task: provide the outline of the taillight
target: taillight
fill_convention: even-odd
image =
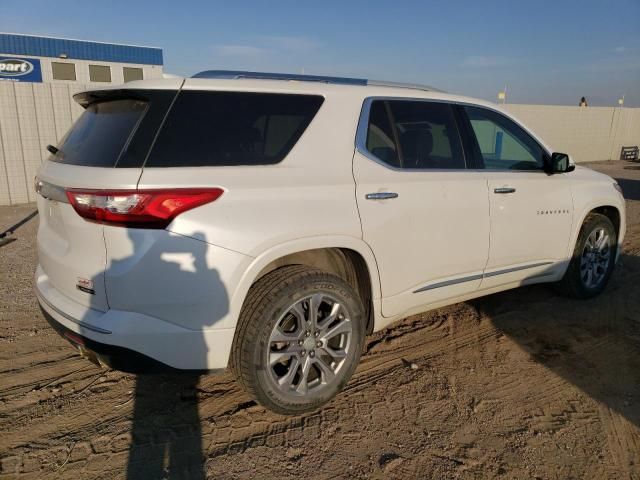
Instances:
[[[186,211],[213,201],[217,199],[223,194],[223,190],[219,188],[205,188],[201,189],[132,190],[91,190],[67,189],[66,194],[72,206],[79,215],[88,220],[105,224],[135,228],[147,228],[162,229],[169,225],[176,216]]]

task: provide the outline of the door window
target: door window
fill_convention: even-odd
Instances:
[[[544,150],[528,133],[514,122],[499,113],[485,108],[466,106],[465,110],[471,123],[484,164],[484,169],[495,170],[544,170]]]
[[[449,104],[436,102],[397,100],[379,100],[372,102],[371,106],[367,139],[367,150],[382,162],[397,168],[410,169],[465,169],[465,161],[452,108]]]
[[[401,166],[392,127],[388,113],[387,101],[374,101],[371,106],[369,120],[369,124],[367,136],[367,150],[380,160],[389,165],[398,168]]]

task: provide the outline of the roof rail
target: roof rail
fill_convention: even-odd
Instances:
[[[237,71],[230,70],[208,70],[197,73],[191,78],[216,79],[256,79],[318,82],[332,84],[367,86],[367,85],[388,87],[403,88],[428,91],[441,92],[443,91],[426,85],[363,79],[344,77],[323,76],[300,74],[270,73],[266,72]]]
[[[298,81],[309,81],[336,84],[359,85],[367,85],[367,80],[365,79],[338,77],[297,74],[272,73],[264,72],[239,71],[225,70],[208,70],[196,74],[191,78],[224,79],[262,79],[275,80]]]
[[[388,81],[378,80],[367,80],[367,85],[374,86],[390,87],[399,88],[405,88],[409,89],[420,90],[445,93],[444,91],[431,86],[419,84],[408,83]]]

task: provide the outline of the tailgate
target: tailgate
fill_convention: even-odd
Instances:
[[[37,241],[39,264],[54,288],[75,302],[94,309],[106,311],[108,307],[104,278],[106,255],[103,225],[87,221],[78,215],[66,198],[64,188],[104,188],[117,184],[125,188],[134,188],[140,173],[139,169],[111,169],[58,164],[54,162],[44,162],[38,177],[38,207],[40,222]]]
[[[104,278],[106,255],[103,225],[83,218],[74,209],[67,197],[66,189],[91,189],[96,190],[135,189],[142,170],[144,158],[169,105],[182,81],[166,82],[167,90],[135,90],[119,89],[87,92],[74,96],[86,109],[56,147],[48,147],[52,154],[41,166],[36,183],[40,221],[38,236],[39,263],[51,286],[70,299],[84,306],[103,311],[109,309]]]

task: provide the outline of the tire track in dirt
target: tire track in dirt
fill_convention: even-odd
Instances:
[[[0,306],[0,328],[5,329],[0,345],[0,479],[125,478],[128,458],[152,458],[161,441],[157,436],[161,430],[169,430],[175,455],[184,455],[180,445],[192,445],[195,437],[201,444],[204,464],[179,465],[166,474],[171,478],[193,478],[201,467],[209,478],[373,478],[396,479],[421,478],[640,478],[640,421],[640,297],[637,287],[640,277],[640,202],[629,202],[629,229],[622,263],[605,294],[591,302],[575,302],[556,297],[545,287],[526,288],[410,317],[369,338],[361,365],[343,393],[321,410],[296,417],[280,417],[255,404],[239,389],[229,374],[202,377],[194,393],[176,391],[172,410],[152,412],[148,426],[132,434],[133,406],[136,400],[136,377],[113,372],[104,372],[71,356],[67,343],[50,333],[30,302],[13,318],[10,310]],[[179,410],[197,405],[200,425],[184,421]],[[159,376],[159,388],[173,388],[171,381]],[[137,463],[144,472],[145,460]],[[73,371],[84,364],[87,370]]]
[[[414,406],[401,405],[395,407],[395,413],[389,412],[387,402],[370,394],[364,398],[359,395],[380,383],[395,383],[395,393],[416,388],[417,374],[410,375],[400,359],[407,358],[427,365],[434,381],[427,383],[445,399],[440,410],[433,408],[434,398],[425,399],[432,406],[431,413],[437,416],[438,412],[444,417],[451,414],[452,401],[449,386],[437,384],[451,369],[454,373],[451,378],[455,378],[458,368],[444,368],[441,361],[471,349],[482,349],[483,345],[499,337],[499,333],[489,321],[483,321],[475,315],[459,326],[470,330],[459,336],[450,336],[451,326],[442,321],[438,328],[428,329],[427,323],[421,328],[403,326],[396,331],[390,328],[393,341],[376,344],[365,357],[361,366],[347,389],[337,399],[331,415],[316,415],[296,417],[292,419],[278,417],[250,403],[229,377],[219,383],[206,381],[200,389],[202,395],[200,399],[203,416],[203,443],[210,468],[217,470],[212,465],[241,453],[264,449],[291,448],[297,438],[304,438],[321,433],[329,422],[329,427],[348,422],[348,418],[358,414],[369,420],[376,410],[385,412],[394,418],[419,417],[418,407],[425,402],[415,402]],[[505,375],[494,376],[491,381],[492,396],[483,403],[473,403],[470,408],[478,413],[491,404],[506,403],[518,397],[523,388],[523,380]],[[543,382],[545,388],[527,395],[527,403],[543,406],[541,411],[557,397],[562,399],[566,383],[559,377]],[[429,462],[441,463],[439,472],[470,471],[482,464],[482,460],[466,458],[464,453],[457,456],[431,454]],[[557,431],[558,422],[570,423],[580,416],[576,408],[550,412],[552,428],[539,430]],[[385,473],[403,475],[416,473],[418,468],[425,468],[423,459],[396,469],[388,467]],[[92,446],[96,440],[89,435],[87,439],[90,450],[84,449],[87,461],[97,455]],[[129,450],[125,442],[124,451],[111,447],[110,454],[124,456]],[[513,430],[517,430],[519,414],[510,420],[504,417],[505,423],[514,425]],[[83,461],[76,452],[70,465]],[[536,434],[535,416],[529,418],[534,425],[532,429]],[[120,430],[126,432],[128,426],[123,423]],[[513,315],[518,312],[506,312],[501,315]],[[396,342],[402,342],[402,348],[397,348]],[[43,456],[52,458],[52,451]],[[209,383],[216,386],[208,391]],[[212,409],[210,402],[217,403]]]
[[[640,432],[624,417],[606,406],[601,405],[600,410],[600,415],[608,443],[610,458],[618,471],[623,472],[624,476],[632,480],[636,480],[640,479],[640,471],[637,470],[640,463]]]

